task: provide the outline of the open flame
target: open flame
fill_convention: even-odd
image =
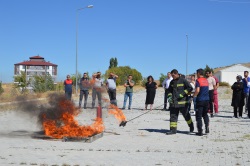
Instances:
[[[104,131],[105,128],[103,122],[102,118],[98,117],[95,120],[92,125],[86,126],[80,126],[74,117],[78,115],[80,110],[74,106],[74,103],[70,101],[65,99],[63,95],[56,94],[52,94],[49,98],[49,104],[52,106],[48,108],[42,107],[40,115],[40,121],[42,122],[42,126],[46,135],[51,137],[54,138],[60,139],[64,137],[87,137],[95,135],[100,133]],[[110,104],[109,107],[109,114],[113,114],[115,117],[119,122],[126,121],[126,118],[121,109],[120,109],[115,105]],[[109,100],[104,98],[102,100],[105,102],[109,102]]]
[[[88,126],[80,126],[76,120],[75,121],[74,116],[78,115],[79,111],[74,105],[72,102],[67,100],[63,98],[60,98],[58,102],[56,110],[50,109],[53,111],[58,111],[53,115],[51,115],[51,111],[47,111],[42,113],[41,116],[42,123],[45,133],[45,135],[60,139],[60,138],[67,137],[87,137],[100,133],[104,131],[104,127],[103,122],[101,118],[96,118],[93,124],[92,124]]]
[[[121,109],[119,109],[116,105],[110,104],[109,109],[109,113],[114,115],[115,117],[119,122],[126,121],[126,118]]]

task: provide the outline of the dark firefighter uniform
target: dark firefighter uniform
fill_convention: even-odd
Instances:
[[[179,112],[181,112],[188,125],[190,128],[190,132],[193,132],[194,128],[194,126],[189,112],[188,111],[187,106],[188,108],[188,95],[192,90],[193,89],[189,82],[184,78],[180,77],[179,77],[175,79],[174,79],[170,82],[169,91],[168,97],[170,105],[170,131],[166,133],[167,135],[172,134],[176,134],[177,130],[177,124]]]

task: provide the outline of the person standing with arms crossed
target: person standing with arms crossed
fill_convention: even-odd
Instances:
[[[162,86],[165,90],[164,97],[164,106],[163,111],[170,110],[169,107],[167,110],[167,97],[169,93],[169,89],[168,91],[169,85],[170,83],[173,78],[172,77],[170,72],[167,73],[167,78],[162,82]]]
[[[202,118],[203,118],[205,125],[205,133],[209,133],[209,118],[207,112],[208,114],[209,97],[209,84],[207,79],[203,77],[204,73],[204,71],[203,69],[199,69],[197,70],[197,74],[198,80],[197,78],[196,83],[194,97],[196,97],[196,115],[197,127],[198,133],[196,133],[196,135],[201,136],[203,136],[202,122]]]
[[[129,75],[127,79],[124,84],[124,88],[125,86],[126,88],[124,96],[124,100],[122,109],[125,109],[126,107],[127,98],[129,98],[129,104],[128,108],[129,110],[131,109],[132,101],[133,91],[133,87],[135,83],[132,79],[132,75]]]
[[[170,104],[170,131],[165,134],[169,135],[176,134],[177,132],[177,125],[179,112],[181,112],[188,125],[190,129],[189,131],[192,132],[194,131],[194,126],[191,117],[190,113],[189,113],[187,108],[188,104],[188,94],[190,94],[193,89],[189,82],[184,78],[180,76],[177,70],[175,69],[174,68],[171,72],[173,79],[170,83],[169,88],[168,100]]]
[[[71,100],[72,96],[72,88],[73,82],[71,78],[70,80],[70,75],[67,75],[67,78],[64,82],[65,93],[65,97],[67,100]]]

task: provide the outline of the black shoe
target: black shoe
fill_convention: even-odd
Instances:
[[[131,108],[128,108],[128,110],[131,110]]]
[[[213,118],[214,116],[212,113],[210,117]]]
[[[167,132],[166,131],[166,135],[171,135],[176,134],[176,131],[172,130],[171,130]]]
[[[206,127],[205,129],[205,133],[209,133],[209,127]]]
[[[198,133],[200,132],[196,133],[197,136],[203,136],[203,133]]]
[[[195,134],[198,136],[203,136],[203,135],[202,131],[197,131],[199,132]]]
[[[120,109],[125,110],[124,106],[123,108]]]
[[[193,132],[194,131],[194,127],[192,125],[190,128],[190,132]]]

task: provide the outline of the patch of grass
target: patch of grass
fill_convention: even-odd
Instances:
[[[250,140],[250,134],[247,134],[242,137],[245,139],[246,139]]]

